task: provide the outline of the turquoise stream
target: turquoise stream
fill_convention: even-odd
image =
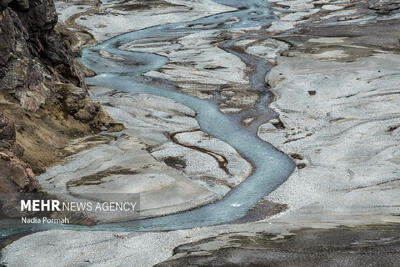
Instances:
[[[88,84],[103,86],[126,92],[151,94],[168,98],[192,108],[197,114],[196,118],[200,125],[202,130],[224,141],[232,146],[244,157],[249,160],[254,167],[253,173],[241,184],[235,188],[222,199],[214,203],[192,210],[166,216],[122,223],[106,224],[89,227],[66,225],[61,226],[47,225],[36,225],[24,226],[13,221],[14,226],[10,227],[10,221],[3,221],[0,226],[2,233],[7,235],[25,231],[36,231],[50,229],[99,230],[124,231],[148,231],[171,230],[222,224],[241,218],[263,197],[269,194],[285,181],[294,169],[294,164],[286,155],[278,151],[269,144],[259,139],[254,132],[242,126],[237,115],[229,115],[221,113],[218,108],[218,100],[203,100],[178,92],[172,82],[157,80],[157,84],[152,79],[142,75],[146,72],[157,69],[168,63],[168,58],[150,53],[143,53],[120,50],[120,46],[126,43],[145,38],[165,36],[170,38],[177,37],[204,30],[215,29],[223,30],[268,25],[274,18],[270,13],[268,3],[264,0],[249,0],[245,1],[223,0],[214,0],[216,2],[238,8],[238,10],[210,16],[193,21],[163,25],[124,34],[108,40],[94,47],[84,49],[81,61],[97,73],[97,76],[87,79]],[[253,90],[259,91],[264,97],[256,107],[263,112],[268,112],[264,102],[267,97],[264,79],[269,65],[261,59],[241,54],[237,54],[245,63],[252,66],[254,70],[251,75]],[[121,57],[126,61],[116,61],[102,57],[98,52],[102,50]],[[232,41],[228,41],[223,48],[231,53],[229,46]]]

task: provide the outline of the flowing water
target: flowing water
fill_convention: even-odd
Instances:
[[[126,92],[151,94],[168,98],[185,105],[196,111],[196,117],[203,131],[224,141],[232,146],[253,165],[254,169],[252,173],[245,181],[235,188],[220,201],[192,210],[162,217],[153,218],[121,223],[107,224],[88,227],[83,226],[33,225],[28,228],[16,223],[12,228],[9,221],[0,222],[5,229],[4,234],[15,233],[28,230],[35,231],[53,228],[61,229],[90,230],[141,231],[171,230],[221,224],[241,218],[263,197],[269,194],[285,181],[294,169],[294,164],[288,157],[257,137],[255,127],[246,128],[241,124],[241,120],[250,114],[267,114],[264,119],[257,122],[257,126],[272,116],[266,105],[270,98],[264,83],[265,76],[271,66],[265,61],[259,58],[236,51],[232,47],[236,40],[228,40],[219,47],[237,56],[252,69],[250,76],[252,89],[259,92],[261,97],[255,107],[236,115],[222,114],[218,108],[218,97],[213,100],[204,100],[178,92],[173,82],[157,80],[156,86],[152,78],[144,76],[146,72],[160,68],[168,62],[168,58],[155,54],[120,50],[121,45],[140,39],[163,36],[169,38],[181,37],[196,32],[213,29],[226,30],[268,25],[275,19],[270,13],[268,3],[264,0],[249,0],[245,1],[225,0],[214,0],[216,2],[238,8],[238,10],[210,16],[193,21],[162,25],[120,35],[91,48],[84,49],[81,61],[99,75],[87,79],[88,84],[103,86]],[[101,57],[100,51],[105,51],[124,59],[124,61]]]

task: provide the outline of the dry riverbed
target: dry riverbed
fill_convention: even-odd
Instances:
[[[100,193],[131,194],[140,193],[140,217],[151,217],[164,215],[190,209],[210,203],[221,198],[250,174],[252,169],[251,165],[245,160],[229,145],[201,131],[193,111],[185,106],[165,98],[142,94],[119,93],[110,89],[96,87],[91,90],[93,99],[99,101],[114,119],[124,124],[126,130],[111,135],[105,133],[112,141],[68,158],[64,164],[51,168],[42,175],[38,176],[39,181],[45,191],[52,194],[67,194],[69,200],[85,199],[85,194]],[[92,215],[101,222],[114,222],[133,219],[125,216],[109,218],[100,214]]]

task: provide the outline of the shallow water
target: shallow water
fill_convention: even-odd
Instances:
[[[215,15],[189,22],[177,23],[153,27],[121,35],[108,40],[94,47],[83,50],[81,61],[96,72],[97,76],[87,79],[88,84],[103,86],[126,92],[151,94],[166,97],[183,104],[196,111],[196,117],[203,131],[220,139],[234,147],[240,154],[251,162],[254,167],[253,173],[242,183],[221,200],[203,207],[173,215],[130,222],[100,225],[91,227],[76,226],[30,225],[31,230],[41,230],[53,228],[61,229],[88,230],[143,231],[158,230],[172,230],[227,223],[242,217],[263,197],[269,194],[285,181],[294,169],[294,164],[288,157],[257,137],[254,127],[247,129],[241,125],[241,120],[249,111],[244,112],[238,115],[225,115],[218,110],[218,100],[202,100],[173,90],[175,84],[165,81],[158,81],[157,86],[150,82],[154,79],[141,75],[146,72],[158,69],[168,62],[168,58],[154,54],[119,50],[120,46],[132,41],[155,36],[182,36],[199,31],[213,29],[229,29],[269,25],[274,18],[270,13],[266,1],[258,0],[237,1],[233,0],[215,0],[215,2],[239,8],[239,10]],[[251,82],[254,90],[261,92],[263,96],[252,112],[261,112],[268,113],[266,105],[269,99],[264,82],[264,78],[270,67],[268,63],[258,58],[237,53],[230,48],[235,41],[227,41],[222,48],[240,57],[245,63],[253,66],[255,70],[251,74]],[[101,57],[98,52],[102,50],[126,59],[123,61],[117,61]],[[16,225],[10,229],[8,222],[6,232],[13,233],[26,230],[28,226]],[[232,22],[235,16],[239,21]],[[0,223],[5,226],[6,222]]]

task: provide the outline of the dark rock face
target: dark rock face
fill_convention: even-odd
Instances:
[[[29,192],[37,191],[40,187],[29,164],[26,163],[19,159],[23,156],[23,148],[19,145],[15,143],[16,139],[15,126],[12,121],[3,115],[0,115],[0,187],[0,192],[16,192],[20,191]]]
[[[393,11],[396,10],[400,9],[400,1],[396,0],[378,0],[374,1],[371,1],[370,5],[369,3],[369,8],[377,11],[377,13],[384,14],[388,14]]]
[[[49,80],[53,81],[57,80],[66,83],[72,83],[77,86],[81,86],[85,88],[84,77],[82,73],[77,66],[68,47],[54,29],[57,22],[57,14],[52,0],[36,0],[32,1],[22,0],[15,0],[10,3],[6,0],[2,0],[1,6],[2,10],[0,16],[0,39],[2,40],[0,46],[0,79],[1,89],[6,90],[18,99],[24,109],[36,112],[53,94],[53,88],[45,85],[44,82]]]
[[[303,229],[283,238],[277,238],[277,235],[263,232],[252,235],[248,233],[244,235],[240,233],[224,234],[199,241],[182,245],[174,249],[174,256],[168,260],[155,266],[160,267],[199,266],[246,266],[250,267],[271,266],[277,267],[346,266],[352,267],[361,266],[398,266],[398,261],[400,254],[400,234],[398,225],[379,225],[354,228],[316,229]]]
[[[35,171],[42,171],[50,165],[63,159],[65,155],[60,149],[68,145],[69,141],[79,135],[89,134],[114,127],[116,125],[99,104],[95,103],[89,98],[84,75],[79,64],[75,60],[71,51],[60,35],[55,29],[57,22],[57,15],[53,0],[0,0],[0,156],[0,191],[4,192],[27,191],[36,191],[39,187],[31,167],[22,158],[29,162]],[[24,154],[22,146],[26,149]]]

